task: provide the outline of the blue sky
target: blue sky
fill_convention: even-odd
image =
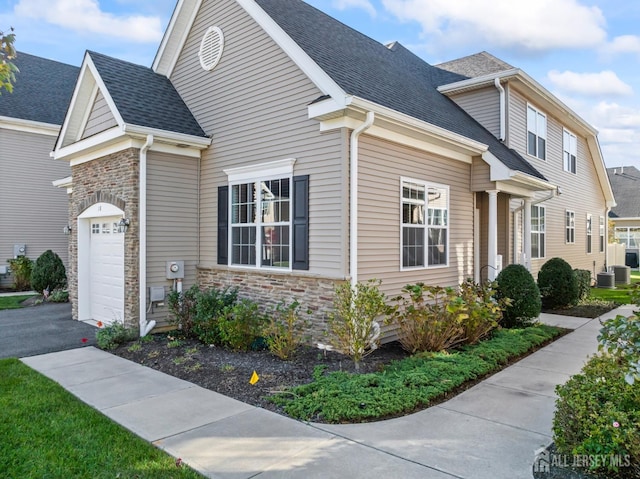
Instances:
[[[610,167],[632,165],[640,168],[640,2],[628,0],[306,0],[311,4],[348,25],[383,43],[399,41],[432,65],[485,50],[526,72],[599,130],[599,138],[606,165]],[[150,66],[177,0],[0,0],[0,30],[16,29],[18,50],[75,65],[80,65],[85,50],[89,49],[144,65]]]

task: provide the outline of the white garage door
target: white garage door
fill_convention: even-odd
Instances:
[[[115,322],[123,322],[124,310],[124,233],[118,232],[118,223],[121,217],[102,217],[91,219],[90,268],[90,299],[92,319],[108,324]]]

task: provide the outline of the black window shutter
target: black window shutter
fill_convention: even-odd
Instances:
[[[293,232],[292,238],[293,250],[293,260],[292,269],[297,270],[309,270],[309,175],[293,176],[293,220],[292,224]]]
[[[229,190],[229,186],[220,186],[218,189],[218,216],[217,251],[217,263],[227,265],[228,261],[228,212]]]

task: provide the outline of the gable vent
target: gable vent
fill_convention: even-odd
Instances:
[[[203,38],[200,45],[200,49],[198,55],[202,68],[207,71],[212,70],[218,63],[222,55],[224,44],[224,37],[221,29],[215,26],[208,29]]]

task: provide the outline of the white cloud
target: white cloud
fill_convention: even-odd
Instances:
[[[605,19],[600,8],[581,5],[578,0],[490,0],[381,0],[384,6],[402,21],[419,21],[426,35],[440,35],[443,42],[471,43],[524,51],[538,52],[561,48],[587,48],[599,46],[606,40]]]
[[[143,43],[151,42],[156,44],[162,37],[162,28],[161,19],[156,16],[130,15],[117,15],[102,11],[97,0],[19,0],[14,9],[14,13],[19,17],[25,17],[33,19],[41,19],[49,23],[75,31],[103,35]]]
[[[620,96],[632,95],[633,91],[632,87],[621,80],[614,71],[607,70],[597,73],[579,73],[568,71],[561,72],[553,70],[548,73],[548,79],[554,86],[562,91],[574,94],[589,96],[611,95]]]
[[[601,52],[606,54],[613,55],[629,53],[640,54],[640,36],[632,35],[623,35],[616,37],[610,42],[605,45],[601,48]]]
[[[351,8],[360,8],[364,10],[372,17],[376,17],[377,13],[374,7],[369,0],[333,0],[333,6],[339,10],[345,10]]]

